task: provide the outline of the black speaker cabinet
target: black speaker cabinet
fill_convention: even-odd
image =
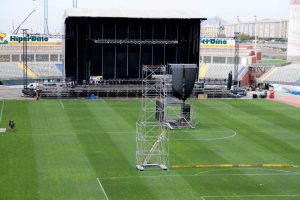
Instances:
[[[170,66],[172,74],[172,88],[173,96],[184,101],[190,96],[193,90],[195,82],[197,76],[198,68],[196,64],[170,64]]]

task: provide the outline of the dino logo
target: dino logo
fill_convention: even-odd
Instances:
[[[6,38],[5,40],[6,36],[6,33],[0,33],[0,44],[8,44],[8,42]]]

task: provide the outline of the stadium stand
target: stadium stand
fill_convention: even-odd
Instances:
[[[204,79],[208,69],[208,64],[203,64],[200,68],[199,75],[199,79]]]
[[[52,63],[32,63],[28,64],[28,67],[37,74],[39,78],[49,78],[54,77],[52,78],[58,77],[62,77],[62,72],[58,69],[56,65]]]
[[[0,63],[0,79],[3,80],[17,79],[21,79],[23,77],[23,73],[22,69],[18,66],[18,63]]]
[[[28,66],[27,72],[28,78],[34,79],[55,78],[61,78],[63,75],[59,68],[53,63],[29,63]],[[5,80],[22,79],[23,77],[23,71],[24,67],[22,63],[0,63],[0,80]]]
[[[36,79],[38,76],[34,71],[30,69],[30,67],[27,68],[27,73],[28,77],[33,78],[31,79]],[[21,69],[25,71],[26,71],[26,65],[25,65],[21,63],[18,64]]]
[[[228,78],[228,74],[231,70],[234,74],[234,67],[233,65],[223,64],[203,64],[200,69],[200,79],[226,79]],[[238,77],[239,81],[244,76],[247,71],[247,67],[243,66],[239,66]]]
[[[267,83],[271,83],[290,84],[298,84],[300,81],[300,69],[299,64],[292,64],[287,66],[281,67],[275,67],[273,68],[259,79],[259,82]]]
[[[62,73],[63,73],[63,65],[61,64],[55,64],[56,68]]]

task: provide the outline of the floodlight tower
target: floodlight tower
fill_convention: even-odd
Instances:
[[[254,39],[255,43],[254,46],[255,54],[256,56],[257,48],[257,33],[258,29],[257,22],[257,16],[254,16],[255,20],[255,27],[254,25],[255,31],[255,41]]]
[[[73,8],[77,8],[77,0],[73,0]]]
[[[22,56],[23,66],[23,85],[24,89],[27,89],[28,80],[27,73],[27,58],[28,60],[27,49],[28,33],[28,29],[21,29],[23,32],[23,52]]]
[[[238,89],[236,88],[239,87],[238,72],[238,66],[240,61],[239,60],[239,40],[240,32],[235,32],[234,35],[235,43],[235,47],[234,64],[234,89]]]
[[[238,15],[237,17],[237,28],[236,32],[240,32],[240,19]]]
[[[48,23],[48,0],[44,0],[44,34],[49,34]]]

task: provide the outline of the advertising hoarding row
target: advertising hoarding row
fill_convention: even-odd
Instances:
[[[60,38],[54,38],[46,36],[40,35],[28,35],[28,37],[23,37],[23,35],[12,35],[5,33],[0,33],[0,45],[22,45],[23,43],[23,41],[27,41],[27,44],[30,45],[62,45],[62,39]]]

